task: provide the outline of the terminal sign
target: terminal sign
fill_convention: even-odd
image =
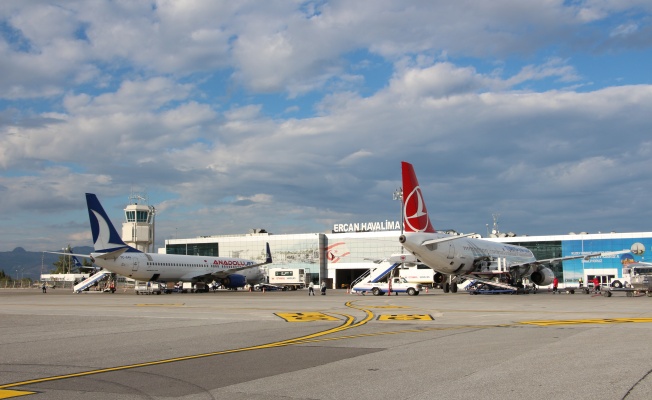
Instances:
[[[360,232],[383,231],[400,230],[401,226],[399,221],[392,221],[387,220],[383,221],[377,222],[355,223],[335,224],[333,226],[333,233]]]

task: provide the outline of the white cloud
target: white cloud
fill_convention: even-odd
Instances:
[[[611,77],[610,68],[624,74],[622,60],[608,51],[595,63],[591,48],[610,45],[606,36],[639,37],[641,56],[650,57],[645,38],[648,5],[641,1],[530,2],[515,0],[414,4],[396,1],[295,3],[282,1],[229,3],[197,0],[148,2],[72,1],[56,7],[50,2],[0,1],[0,99],[0,184],[3,226],[16,226],[27,212],[40,211],[59,230],[43,229],[56,241],[64,232],[79,239],[87,224],[82,193],[97,192],[120,216],[120,203],[135,184],[147,187],[161,212],[157,224],[162,239],[176,225],[188,235],[242,232],[257,226],[277,233],[322,231],[326,221],[393,217],[397,207],[390,197],[400,179],[399,161],[412,161],[430,201],[440,211],[437,224],[465,231],[479,230],[497,207],[519,233],[553,233],[556,223],[542,217],[543,210],[564,223],[574,218],[598,228],[602,221],[590,221],[591,207],[604,210],[606,218],[639,227],[644,216],[630,219],[623,198],[614,199],[614,193],[628,193],[631,204],[643,204],[649,197],[650,180],[646,173],[651,156],[649,110],[652,106],[652,87],[645,77],[628,86],[586,85],[593,75]],[[23,233],[0,237],[5,246],[25,245],[40,246],[38,241]],[[590,194],[592,207],[582,203]]]

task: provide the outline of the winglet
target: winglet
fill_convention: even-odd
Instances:
[[[123,242],[120,236],[110,220],[95,194],[86,193],[86,198],[94,246],[95,252],[111,252],[126,247],[128,251],[137,251]]]
[[[423,195],[420,187],[413,167],[410,163],[402,162],[403,208],[404,206],[404,228],[406,232],[426,232],[433,233],[436,231],[430,221]]]

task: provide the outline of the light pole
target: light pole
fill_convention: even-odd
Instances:
[[[403,234],[404,214],[404,209],[402,199],[403,201],[403,193],[402,188],[398,188],[394,191],[393,196],[393,200],[399,200],[401,209],[401,218],[400,222],[401,230],[401,234]]]
[[[67,266],[68,268],[68,273],[71,273],[71,254],[70,256],[71,250],[69,253],[68,248],[62,248],[62,252],[68,254]],[[62,269],[64,276],[66,273],[66,266],[65,263]],[[65,255],[64,257],[64,263],[65,261]]]

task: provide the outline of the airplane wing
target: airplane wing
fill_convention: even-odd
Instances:
[[[469,233],[471,234],[466,234],[457,236],[453,236],[435,239],[427,240],[420,244],[423,246],[432,244],[436,244],[449,241],[455,240],[472,236],[476,235],[476,233]]]
[[[626,250],[607,252],[603,252],[587,254],[562,257],[538,260],[532,262],[528,262],[515,264],[511,264],[510,268],[518,267],[526,265],[541,265],[556,262],[575,259],[583,259],[587,260],[591,258],[596,257],[602,256],[604,257],[609,256],[613,256],[628,253],[631,251],[626,249]]]
[[[82,254],[74,253],[62,252],[44,251],[44,253],[55,254],[64,255],[82,257],[87,258],[91,258],[93,257],[89,254]]]

